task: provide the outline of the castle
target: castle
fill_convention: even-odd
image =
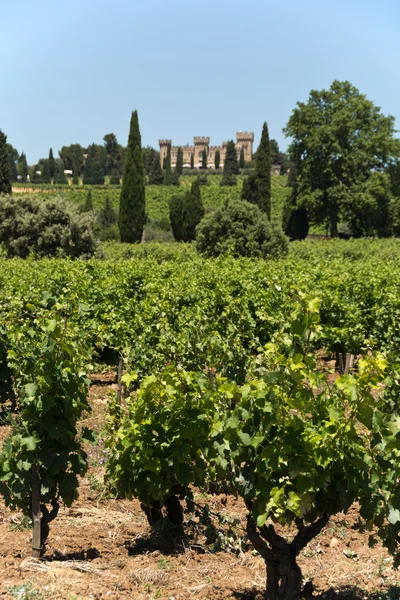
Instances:
[[[220,153],[220,167],[223,167],[226,151],[227,142],[223,142],[221,146],[209,146],[210,137],[194,137],[194,146],[189,145],[181,146],[183,153],[183,167],[190,167],[193,156],[193,164],[195,168],[200,168],[202,165],[203,152],[206,152],[208,168],[215,168],[215,154],[218,149]],[[254,134],[247,132],[237,132],[235,145],[238,157],[239,158],[242,147],[244,151],[244,158],[246,162],[251,161],[253,156],[253,148]],[[161,166],[163,166],[164,159],[167,155],[169,146],[171,150],[171,165],[173,168],[176,164],[178,150],[179,146],[172,146],[171,140],[159,140],[160,150],[160,158]]]

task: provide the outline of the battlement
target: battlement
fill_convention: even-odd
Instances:
[[[162,139],[160,140],[159,141],[160,148],[162,146],[170,146],[172,145],[172,141],[170,140],[165,139]]]
[[[236,138],[237,142],[251,142],[251,144],[254,140],[254,133],[250,132],[237,132],[236,134]]]
[[[210,138],[208,137],[194,137],[194,144],[197,145],[209,145]]]

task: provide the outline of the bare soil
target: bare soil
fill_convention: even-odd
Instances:
[[[225,599],[248,600],[262,599],[265,586],[265,569],[263,560],[249,548],[240,549],[239,537],[244,531],[246,510],[242,502],[231,497],[196,495],[195,500],[201,505],[208,504],[213,513],[221,515],[222,524],[216,526],[224,533],[221,551],[215,551],[207,541],[205,528],[196,517],[185,513],[185,533],[177,535],[165,526],[153,534],[137,501],[119,500],[107,497],[102,481],[104,472],[104,451],[101,444],[91,447],[91,468],[80,484],[80,497],[71,508],[62,508],[57,519],[52,523],[46,552],[43,561],[30,560],[31,532],[19,514],[9,511],[0,499],[0,597],[9,598],[36,599],[95,600],[104,598],[144,600]],[[302,552],[299,561],[305,579],[313,582],[315,597],[328,600],[335,599],[346,600],[366,599],[371,600],[400,598],[400,573],[393,570],[391,557],[379,544],[372,548],[368,547],[368,532],[358,532],[358,511],[354,506],[349,513],[336,515],[318,537]],[[108,391],[116,388],[113,373],[95,376],[89,396],[94,411],[84,423],[102,430]],[[4,440],[10,428],[0,426],[0,445]],[[235,519],[231,533],[225,523]],[[280,530],[289,536],[293,532]]]

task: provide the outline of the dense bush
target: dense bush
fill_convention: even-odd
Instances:
[[[95,244],[91,229],[90,222],[63,201],[57,198],[53,198],[45,201],[30,197],[17,198],[5,197],[0,200],[0,243],[5,249],[9,257],[25,257],[31,252],[38,256],[53,256],[57,255],[75,257],[83,255],[93,255],[95,248]]]
[[[286,254],[288,249],[288,241],[281,230],[276,226],[270,223],[266,215],[256,206],[244,201],[234,201],[206,215],[197,228],[196,238],[198,251],[207,256],[217,256],[224,253],[230,253],[234,256],[269,257],[278,257]]]

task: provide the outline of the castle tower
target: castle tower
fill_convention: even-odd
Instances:
[[[159,139],[160,153],[160,160],[161,168],[163,168],[164,157],[165,158],[166,158],[168,149],[169,146],[171,149],[172,142],[171,140],[161,139],[160,141]]]
[[[202,162],[203,151],[206,150],[208,156],[208,148],[210,140],[210,138],[208,137],[194,137],[194,164],[195,166],[200,163]]]
[[[244,158],[246,162],[251,161],[253,156],[253,151],[254,133],[248,132],[236,132],[236,148],[239,157],[242,147],[244,150]]]

